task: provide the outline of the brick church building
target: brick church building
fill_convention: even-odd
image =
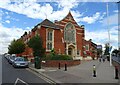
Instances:
[[[53,49],[54,49],[56,53],[61,54],[65,54],[69,55],[73,57],[73,59],[84,59],[82,58],[86,57],[84,46],[86,46],[85,33],[84,34],[85,30],[84,25],[81,25],[81,26],[77,24],[77,23],[74,19],[70,11],[63,19],[59,21],[55,20],[55,22],[51,22],[50,20],[46,19],[40,23],[38,24],[28,33],[25,32],[23,36],[21,36],[21,38],[26,44],[30,39],[30,38],[36,35],[36,34],[40,35],[43,41],[43,46],[46,50],[46,53],[48,53]],[[22,53],[23,56],[33,56],[32,51],[32,49],[28,47],[26,47],[25,52]],[[88,42],[87,45],[89,45]],[[90,50],[90,47],[89,48]]]

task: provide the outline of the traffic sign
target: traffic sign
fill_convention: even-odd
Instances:
[[[109,51],[110,53],[112,49],[112,46],[110,46]]]

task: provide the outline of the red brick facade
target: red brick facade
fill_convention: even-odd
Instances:
[[[93,43],[91,39],[87,41],[85,39],[84,41],[84,57],[91,57],[92,59],[96,59],[98,57],[97,54],[97,45],[94,43]]]
[[[83,57],[87,57],[84,54],[84,45],[88,42],[85,42],[84,37],[85,36],[84,33],[85,30],[83,25],[79,26],[74,19],[70,12],[69,12],[67,16],[63,19],[60,21],[55,21],[54,23],[52,22],[47,19],[46,19],[42,22],[40,23],[31,30],[31,32],[27,33],[26,33],[20,38],[22,39],[26,42],[25,43],[29,41],[29,39],[37,34],[39,34],[42,38],[43,42],[43,46],[46,50],[46,53],[48,53],[51,51],[48,49],[49,45],[47,44],[52,44],[49,46],[52,46],[52,50],[54,47],[55,52],[59,54],[65,54],[70,55],[75,59],[81,59]],[[23,55],[30,56],[34,56],[32,54],[32,49],[28,47],[26,47],[26,49],[24,53],[21,54]],[[49,38],[51,38],[51,41],[48,40],[48,34],[49,36],[48,32],[52,32],[51,33],[50,35],[53,36]],[[95,57],[94,56],[91,52],[90,55],[91,56]],[[90,43],[89,44],[92,48],[92,44]],[[69,38],[69,35],[67,35],[68,34],[72,35]],[[64,30],[68,30],[70,32],[68,32]],[[71,33],[73,33],[73,35],[70,34]],[[66,34],[65,36],[65,32]],[[66,37],[66,41],[65,39]],[[93,47],[92,49],[94,49]]]

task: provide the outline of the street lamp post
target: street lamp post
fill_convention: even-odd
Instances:
[[[119,20],[120,16],[120,1],[117,2],[118,8],[118,49],[120,49],[120,24]]]
[[[111,45],[110,42],[110,35],[109,22],[109,15],[108,6],[108,2],[107,5],[107,23],[108,35],[109,47],[110,59],[110,66],[112,66],[112,57],[111,59],[112,55],[111,57],[110,45]]]

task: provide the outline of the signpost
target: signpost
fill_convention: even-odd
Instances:
[[[112,66],[112,58],[111,54],[112,46],[109,46],[109,50],[110,56],[110,66]]]

